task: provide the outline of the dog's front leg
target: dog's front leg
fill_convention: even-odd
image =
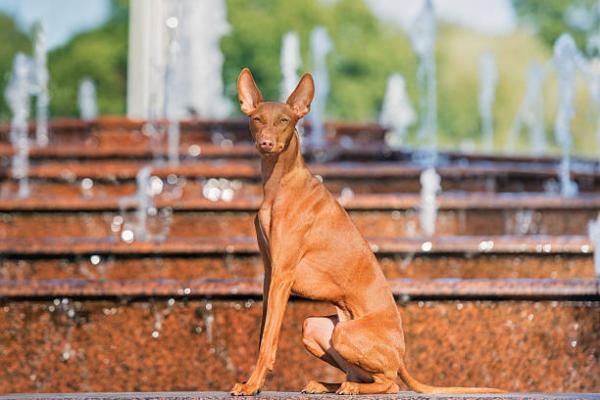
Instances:
[[[293,274],[284,274],[273,271],[270,284],[268,291],[268,303],[266,309],[266,315],[264,319],[264,326],[261,339],[258,359],[254,370],[247,382],[235,384],[231,391],[232,395],[253,395],[259,392],[264,383],[267,372],[271,370],[275,361],[276,353],[280,331],[287,304],[293,283]]]

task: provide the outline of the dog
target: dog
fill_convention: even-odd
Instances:
[[[377,394],[398,392],[397,375],[412,390],[425,393],[500,393],[500,389],[486,388],[437,387],[419,382],[409,374],[404,362],[405,346],[401,318],[389,285],[370,247],[344,209],[327,189],[306,167],[301,152],[300,140],[296,127],[297,122],[309,112],[314,95],[314,83],[311,74],[304,74],[286,103],[264,101],[249,69],[244,68],[239,75],[237,87],[241,110],[250,119],[250,131],[260,154],[264,198],[255,220],[256,234],[265,269],[263,306],[258,357],[254,371],[246,382],[234,384],[231,395],[255,395],[261,390],[267,373],[273,369],[279,336],[287,304],[291,294],[336,305],[336,315],[306,318],[303,327],[303,344],[311,354],[346,373],[346,380],[339,384],[310,381],[302,391],[306,393]]]

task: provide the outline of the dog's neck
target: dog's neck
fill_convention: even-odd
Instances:
[[[276,196],[278,192],[284,188],[288,177],[296,173],[305,168],[304,161],[300,150],[300,146],[298,133],[296,130],[294,134],[286,148],[280,153],[274,156],[262,155],[261,160],[261,169],[263,182],[264,202],[271,203]]]

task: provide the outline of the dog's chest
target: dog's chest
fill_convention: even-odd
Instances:
[[[271,221],[271,211],[270,207],[266,208],[261,207],[258,212],[258,216],[260,232],[267,243],[269,241],[269,237]]]

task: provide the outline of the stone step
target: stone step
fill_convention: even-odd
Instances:
[[[441,177],[443,191],[518,192],[526,191],[533,192],[558,190],[556,166],[542,165],[499,163],[477,163],[463,165],[453,164],[441,165],[437,170]],[[422,168],[412,163],[386,162],[333,162],[322,164],[308,164],[311,171],[322,178],[331,191],[338,192],[347,187],[358,193],[419,192],[421,187],[419,180]],[[121,185],[128,182],[133,183],[139,170],[149,163],[138,160],[88,160],[86,161],[48,161],[32,164],[29,169],[34,193],[41,191],[35,186],[43,182],[78,184],[84,179],[91,179],[95,186],[99,184]],[[187,161],[175,167],[162,166],[154,168],[153,175],[163,178],[171,177],[169,181],[178,177],[191,181],[209,178],[220,178],[240,180],[244,186],[255,186],[254,193],[260,190],[260,166],[257,160],[200,160],[195,162]],[[572,177],[578,183],[582,192],[596,191],[600,190],[600,181],[597,167],[572,171]],[[8,197],[16,192],[14,180],[10,178],[10,167],[0,171],[2,197]]]
[[[263,273],[263,266],[254,237],[212,238],[170,238],[164,241],[137,241],[126,243],[115,239],[111,240],[74,238],[7,239],[0,242],[0,279],[13,280],[84,279],[139,279],[260,278]],[[463,237],[396,239],[372,238],[370,243],[386,276],[391,279],[402,278],[424,279],[439,278],[551,278],[560,279],[595,277],[592,245],[585,237],[567,236],[489,237]]]
[[[239,400],[240,397],[232,396],[227,392],[138,392],[132,393],[122,392],[118,393],[112,392],[103,392],[101,393],[55,393],[33,394],[17,394],[5,396],[0,396],[0,400],[135,400]],[[429,395],[406,391],[402,391],[397,394],[391,395],[374,395],[344,396],[345,399],[357,398],[364,399],[415,400],[437,399],[442,400],[459,400],[463,399],[474,400],[491,399],[491,395]],[[500,395],[494,395],[493,399],[538,400],[565,400],[578,399],[585,400],[600,399],[600,394],[596,393],[508,393]],[[264,400],[309,400],[317,398],[324,400],[340,400],[340,394],[309,395],[298,392],[278,392],[264,391],[260,393],[260,398]]]
[[[436,221],[436,236],[496,235],[586,235],[588,222],[595,219],[600,209],[600,196],[582,195],[572,199],[566,199],[559,196],[528,194],[472,194],[446,194],[439,197],[438,202],[439,209]],[[134,198],[104,197],[43,197],[37,196],[26,199],[0,199],[0,238],[53,237],[118,237],[123,228],[121,220],[134,224],[137,218],[133,209],[136,205]],[[155,234],[168,232],[168,237],[213,237],[254,236],[254,217],[262,199],[257,196],[234,197],[231,201],[212,201],[196,193],[180,193],[173,199],[173,191],[168,190],[155,198],[156,215],[147,217],[148,231]],[[384,194],[376,195],[359,194],[346,197],[342,195],[337,199],[346,208],[357,227],[367,237],[414,237],[421,232],[419,215],[420,199],[419,195],[403,194]]]
[[[134,157],[149,158],[152,154],[149,136],[144,133],[144,121],[137,120],[133,121],[120,117],[100,117],[97,121],[86,122],[79,120],[60,119],[50,121],[50,128],[53,137],[49,145],[43,148],[32,147],[30,154],[32,158],[107,158]],[[200,141],[202,155],[210,157],[250,156],[257,157],[256,152],[248,136],[248,122],[244,119],[234,120],[198,120],[181,122],[182,140],[181,155],[189,154],[189,146]],[[327,128],[329,138],[341,137],[358,138],[361,146],[352,147],[346,142],[331,151],[336,153],[347,152],[347,158],[370,159],[380,159],[387,158],[397,160],[410,158],[413,153],[404,151],[393,151],[381,144],[385,129],[377,124],[328,121]],[[481,161],[523,163],[540,163],[557,164],[561,160],[556,156],[543,156],[488,154],[475,154],[441,150],[440,156],[441,160],[458,161]],[[0,125],[0,156],[11,156],[14,152],[7,139],[10,128],[8,124]],[[216,132],[228,138],[237,140],[228,143],[215,145],[216,139],[210,136]],[[595,160],[575,158],[574,164],[595,164]],[[30,132],[34,133],[35,125],[31,123]],[[306,126],[310,132],[310,124],[307,120]],[[163,151],[165,146],[159,146],[159,150]],[[197,153],[194,147],[192,154]]]
[[[176,296],[172,298],[155,297],[142,299],[82,297],[45,299],[4,298],[0,306],[0,349],[3,366],[0,370],[0,392],[62,392],[200,390],[228,390],[234,382],[247,379],[255,363],[262,307],[257,297],[211,298]],[[522,297],[518,299],[488,300],[476,299],[400,300],[398,306],[403,319],[407,353],[407,367],[418,380],[437,385],[491,386],[513,391],[594,391],[600,386],[600,364],[598,356],[600,337],[600,301],[560,299],[535,300]],[[266,382],[265,390],[299,390],[310,378],[336,382],[342,379],[339,373],[307,353],[301,342],[302,321],[308,316],[333,314],[333,306],[293,298],[288,305],[279,343],[278,357],[273,373]]]
[[[0,242],[0,255],[70,255],[93,254],[135,254],[139,255],[182,254],[192,255],[201,252],[234,253],[255,253],[257,249],[255,237],[241,236],[239,237],[214,237],[200,238],[196,237],[159,240],[136,241],[129,243],[111,238],[64,238],[50,237],[5,239]],[[532,235],[528,236],[479,236],[392,238],[368,238],[374,253],[391,254],[401,253],[420,254],[457,254],[461,255],[492,254],[588,254],[593,251],[593,244],[585,236],[555,236]]]
[[[74,120],[51,121],[49,125],[50,137],[50,142],[54,144],[70,144],[79,145],[109,141],[123,145],[127,145],[148,142],[150,133],[145,121],[139,120],[128,120],[117,117],[108,117],[89,122],[85,122]],[[250,137],[247,119],[234,119],[230,120],[189,120],[180,122],[181,142],[196,143],[214,142],[218,140],[227,140],[233,142],[248,141]],[[325,138],[328,143],[340,142],[345,143],[383,142],[385,129],[378,124],[370,123],[358,123],[338,121],[326,121],[325,127],[326,134]],[[0,127],[0,140],[8,142],[9,125],[5,124]],[[167,141],[164,132],[167,126],[166,121],[158,121],[158,128],[162,133],[162,142]],[[304,123],[306,134],[310,135],[310,121]],[[34,125],[30,125],[30,132],[34,132]]]
[[[217,297],[238,298],[260,297],[263,293],[262,281],[254,279],[202,279],[143,279],[99,280],[84,279],[18,280],[0,280],[0,298],[49,298],[66,297],[70,298],[89,297],[114,297],[137,298],[160,297],[188,297],[213,298]],[[406,300],[413,299],[534,299],[541,300],[588,299],[600,300],[600,280],[576,278],[568,279],[456,279],[445,278],[441,279],[390,279],[388,282],[394,295]]]
[[[0,256],[0,279],[9,280],[95,279],[99,280],[140,279],[261,278],[264,270],[262,260],[258,254],[198,253],[194,255],[142,255],[128,254],[118,255],[93,253],[89,255],[77,256],[52,256],[42,255],[34,256]],[[527,254],[523,255],[497,254],[484,254],[466,257],[462,254],[408,254],[386,255],[379,254],[378,258],[385,275],[391,279],[405,278],[418,279],[457,278],[465,279],[491,278],[548,278],[559,279],[582,278],[594,278],[595,274],[592,255],[554,254]]]

